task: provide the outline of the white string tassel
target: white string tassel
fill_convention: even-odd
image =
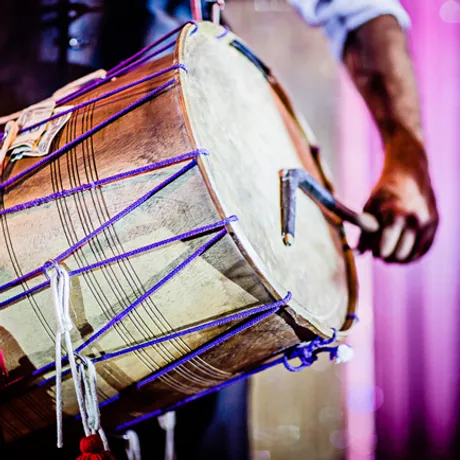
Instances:
[[[353,359],[354,355],[354,352],[352,347],[346,344],[342,344],[338,346],[335,360],[336,364],[345,363],[349,362]]]
[[[158,417],[158,421],[160,426],[166,433],[165,458],[165,460],[174,460],[175,456],[174,439],[174,432],[176,421],[176,415],[174,411],[170,411]]]
[[[129,460],[141,460],[141,454],[140,443],[139,438],[136,432],[132,430],[128,430],[122,437],[127,441],[125,448],[126,455]]]
[[[76,393],[79,409],[82,415],[84,411],[84,407],[82,391],[78,374],[70,332],[73,326],[70,314],[70,281],[69,276],[66,270],[54,262],[53,264],[54,270],[46,271],[50,281],[50,285],[57,323],[56,342],[55,350],[56,354],[56,409],[57,431],[57,447],[61,448],[63,444],[62,411],[62,355],[63,337],[64,340]],[[87,437],[90,433],[86,420],[82,417],[83,427]]]
[[[108,440],[100,422],[100,414],[97,389],[97,373],[93,362],[89,359],[85,357],[80,357],[82,362],[79,366],[79,375],[80,381],[83,385],[84,391],[85,412],[81,414],[88,426],[91,434],[99,434],[104,446],[104,450],[109,450]]]

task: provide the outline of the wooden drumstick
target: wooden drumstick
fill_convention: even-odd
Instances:
[[[284,245],[288,246],[292,246],[295,235],[296,197],[297,187],[307,194],[310,198],[330,211],[342,220],[353,224],[359,227],[362,231],[371,233],[378,231],[379,227],[378,221],[373,215],[366,213],[359,213],[352,210],[339,201],[322,185],[318,182],[304,169],[299,168],[297,169],[280,170],[281,195],[282,233]]]

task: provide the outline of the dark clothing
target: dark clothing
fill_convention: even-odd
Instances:
[[[249,449],[247,415],[247,401],[248,385],[246,380],[233,385],[218,393],[212,394],[184,406],[177,411],[177,423],[175,431],[176,460],[249,460]],[[135,429],[141,440],[142,458],[161,459],[164,453],[164,446],[165,432],[159,428],[156,421],[145,423]]]
[[[181,0],[89,0],[85,1],[52,0],[1,0],[0,8],[0,115],[8,114],[49,97],[53,91],[71,81],[97,68],[108,69],[160,36],[190,18],[189,3]],[[183,407],[178,412],[175,436],[177,460],[246,460],[249,456],[247,421],[247,382],[242,382]],[[157,421],[153,419],[135,428],[139,434],[144,458],[163,458],[165,432],[159,428]],[[114,450],[118,458],[124,458],[122,440],[114,441]]]
[[[190,8],[187,0],[88,0],[84,1],[58,0],[1,0],[0,8],[0,115],[12,112],[49,97],[54,90],[94,69],[101,68],[108,69],[190,18]]]

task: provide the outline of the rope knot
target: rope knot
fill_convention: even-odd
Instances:
[[[317,361],[319,353],[324,352],[330,352],[330,361],[334,360],[338,363],[349,361],[352,357],[353,350],[348,345],[340,345],[336,347],[326,347],[337,340],[337,330],[333,328],[333,334],[331,338],[325,339],[318,336],[309,342],[299,344],[291,350],[285,353],[283,358],[284,366],[291,372],[298,372],[311,365]],[[300,364],[296,366],[291,364],[289,361],[295,358],[299,359]]]
[[[62,366],[63,360],[62,355],[63,339],[66,348],[76,395],[86,437],[83,442],[82,455],[78,459],[83,460],[110,459],[114,457],[104,452],[109,451],[107,439],[100,423],[100,416],[97,391],[97,373],[93,362],[85,357],[75,353],[70,333],[73,327],[70,312],[70,278],[68,272],[55,261],[51,260],[45,263],[44,268],[45,275],[50,281],[52,296],[56,317],[57,328],[56,337],[56,408],[57,430],[57,446],[61,448],[63,444],[62,401]],[[103,455],[96,453],[90,455],[83,449],[96,448],[101,442]],[[80,360],[77,365],[76,356]]]
[[[66,332],[70,332],[73,328],[73,323],[70,314],[70,278],[68,272],[55,261],[51,260],[45,263],[44,267],[45,275],[50,281],[50,285],[52,293],[57,325],[57,333],[62,335]]]
[[[97,372],[94,364],[89,358],[78,355],[81,361],[78,365],[78,378],[80,386],[82,389],[82,397],[84,410],[81,413],[82,420],[87,439],[89,434],[96,435],[101,442],[104,451],[109,451],[108,441],[100,421],[100,411],[98,402],[97,379]]]

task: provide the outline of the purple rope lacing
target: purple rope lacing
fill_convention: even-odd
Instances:
[[[347,320],[352,320],[356,322],[357,324],[360,320],[357,314],[355,313],[349,313],[351,314],[347,314],[346,319]]]
[[[257,314],[246,322],[222,334],[194,350],[188,354],[153,373],[148,377],[139,381],[136,385],[126,388],[123,392],[123,394],[140,388],[145,385],[150,383],[167,373],[186,363],[190,360],[198,356],[237,335],[247,329],[250,328],[276,313],[282,306],[289,302],[292,297],[292,293],[287,293],[284,299],[277,302],[260,307],[259,314]],[[102,408],[119,399],[120,399],[120,393],[98,404]],[[214,388],[208,389],[197,395],[191,397],[195,399],[208,393],[214,391]],[[242,377],[237,377],[218,386],[217,388],[222,388]],[[283,356],[275,363],[283,363]],[[208,323],[208,327],[213,327],[214,323]],[[187,402],[191,400],[187,398]],[[80,418],[77,414],[76,418]]]
[[[148,419],[158,416],[167,412],[176,410],[180,407],[200,398],[212,393],[217,392],[239,381],[247,379],[249,377],[280,364],[283,362],[283,355],[275,360],[264,364],[252,370],[245,372],[215,386],[204,390],[196,394],[189,396],[178,402],[165,408],[159,409],[143,415],[125,423],[118,425],[115,430],[118,431],[123,431]],[[120,398],[120,394],[118,394],[113,397],[101,402],[100,407],[103,407],[111,403]]]
[[[58,192],[26,202],[18,204],[8,208],[0,209],[0,216],[11,214],[36,207],[53,201],[67,197],[74,194],[86,191],[128,178],[163,168],[191,159],[193,159],[200,155],[209,155],[208,151],[204,149],[199,149],[174,157],[131,170],[107,177],[103,179],[81,185],[71,189],[64,189]],[[0,293],[3,289],[3,286],[0,286]]]
[[[112,75],[112,74],[120,69],[125,67],[147,52],[149,51],[173,35],[181,31],[186,25],[191,24],[195,25],[195,29],[191,33],[195,33],[198,28],[197,21],[190,20],[172,30],[152,43],[140,50],[136,53],[125,60],[122,61],[114,67],[108,71],[108,75]]]
[[[143,246],[134,250],[119,254],[113,257],[99,261],[89,265],[79,268],[68,273],[70,277],[77,276],[105,266],[149,251],[172,243],[178,241],[185,240],[214,231],[232,222],[238,221],[235,215],[231,217],[203,227],[200,227],[173,237]],[[0,308],[4,307],[33,294],[49,286],[51,281],[47,280],[42,283],[0,303]],[[46,273],[47,266],[45,263],[45,266],[40,268],[41,272]]]
[[[53,259],[56,262],[61,262],[78,249],[80,248],[107,228],[120,220],[151,198],[155,194],[192,168],[196,165],[196,161],[192,160],[191,162],[169,177],[114,216],[60,254]],[[2,292],[16,286],[29,279],[46,272],[48,266],[45,262],[45,265],[37,268],[1,286],[0,287],[0,292]],[[44,282],[25,291],[0,302],[0,309],[27,296],[37,292],[47,286],[48,282]]]
[[[238,220],[235,215],[214,223],[193,229],[187,232],[118,255],[69,272],[70,277],[79,275],[93,270],[148,251],[182,240],[186,240],[225,228],[217,236],[203,245],[190,256],[181,264],[143,295],[142,299],[139,298],[123,311],[123,316],[125,316],[144,300],[151,295],[165,283],[205,251],[226,233],[225,226]],[[20,379],[22,381],[31,377],[36,377],[55,368],[55,361],[33,371],[30,375],[24,376]],[[212,326],[206,325],[191,327],[191,332],[187,329],[171,334],[178,337],[191,333],[196,330],[201,330]],[[115,352],[113,357],[143,348],[149,346],[149,344],[140,344],[131,348]],[[75,350],[76,353],[80,352],[88,344],[94,341],[97,337],[92,336],[85,343]],[[244,317],[250,314],[257,313],[257,308],[251,313],[241,312],[240,314],[236,314],[234,319],[238,319],[238,315]],[[54,380],[54,376],[39,383],[37,386],[42,386]],[[216,321],[217,325],[221,320],[223,324],[233,320],[231,316]],[[167,336],[152,340],[160,343],[170,339]],[[108,329],[107,325],[94,335],[100,336]],[[47,281],[38,286],[42,289],[48,286],[51,282]],[[109,355],[105,355],[100,359],[96,359],[92,362],[104,361],[111,358],[103,358]],[[68,357],[63,357],[62,364],[68,363]],[[32,290],[36,292],[34,287],[25,294],[29,296]],[[69,370],[65,370],[62,375],[66,375]],[[112,319],[113,325],[117,321]]]
[[[175,41],[166,45],[160,49],[141,59],[135,62],[129,66],[125,69],[121,69],[113,74],[109,78],[107,75],[104,79],[100,79],[81,88],[74,93],[67,96],[56,102],[56,106],[61,106],[66,104],[78,97],[82,96],[95,89],[101,86],[124,73],[133,69],[149,59],[153,58],[159,54],[175,45]]]
[[[279,302],[272,303],[250,308],[240,312],[202,324],[188,328],[160,337],[154,339],[138,345],[114,352],[105,354],[93,360],[93,363],[103,362],[129,353],[162,343],[166,341],[172,340],[211,328],[218,327],[234,321],[241,320],[265,311],[276,309],[286,302],[285,299]]]
[[[297,357],[306,362],[302,364],[301,368],[309,367],[313,362],[317,360],[317,355],[322,352],[329,352],[331,361],[336,358],[338,347],[325,347],[336,340],[336,330],[334,330],[334,336],[330,339],[323,339],[318,337],[310,342],[298,345],[286,352],[281,356],[269,362],[244,372],[222,383],[210,388],[208,388],[194,395],[189,396],[182,400],[170,406],[147,413],[130,421],[124,423],[116,427],[116,431],[123,431],[141,422],[151,418],[156,417],[166,412],[174,410],[192,401],[207,395],[221,390],[235,383],[273,367],[282,364],[291,372],[298,372],[301,366],[295,367],[290,364],[289,360]],[[103,407],[119,399],[120,393],[100,404]],[[286,298],[279,303],[283,304],[289,300]],[[145,380],[151,381],[153,376]],[[159,371],[154,376],[159,377]],[[308,359],[305,356],[312,354]]]
[[[286,368],[287,369],[292,372],[298,372],[307,367],[310,367],[318,358],[318,353],[327,350],[324,347],[331,344],[337,340],[337,330],[333,328],[333,334],[332,338],[324,339],[319,336],[307,343],[298,345],[293,349],[285,354],[283,361]],[[297,366],[291,365],[289,361],[297,357],[301,363]]]
[[[196,32],[198,26],[195,21],[187,21],[187,22],[176,28],[159,39],[141,50],[134,55],[124,61],[123,61],[108,71],[106,77],[88,85],[65,97],[58,101],[57,100],[57,105],[64,105],[77,97],[81,96],[94,89],[99,87],[114,78],[133,69],[149,59],[154,57],[175,45],[176,41],[170,43],[166,45],[158,50],[143,58],[138,58],[151,49],[157,46],[165,40],[181,30],[188,24],[194,24],[195,28],[192,33]]]
[[[222,238],[227,233],[227,229],[223,229],[215,236],[193,253],[173,270],[169,273],[137,299],[130,306],[119,313],[114,317],[104,326],[95,333],[75,350],[78,353],[83,350],[125,317],[135,308],[149,297],[167,282],[187,266],[194,260],[201,255],[209,248]]]
[[[201,346],[174,362],[156,371],[146,378],[139,381],[134,387],[139,388],[150,383],[160,377],[173,370],[177,367],[215,347],[253,326],[277,312],[281,306],[286,304],[292,297],[291,293],[288,293],[285,298],[278,302],[274,303],[272,307],[266,311],[263,311],[253,318],[229,331],[224,333],[216,338]]]
[[[177,33],[188,24],[193,24],[195,27],[191,34],[194,34],[198,28],[196,21],[187,21],[163,36],[154,42],[120,63],[108,71],[106,77],[102,78],[97,81],[88,83],[81,88],[57,101],[56,105],[60,106],[64,105],[74,99],[87,93],[92,90],[101,86],[122,74],[130,71],[144,62],[160,54],[175,45],[177,40],[168,44],[152,53],[140,59],[137,59],[144,54],[157,46],[168,38]],[[168,72],[177,68],[181,68],[187,72],[187,70],[183,64],[178,64],[137,81],[129,84],[98,97],[88,101],[83,102],[68,110],[52,116],[46,119],[27,127],[21,128],[18,134],[25,132],[73,112],[105,98],[106,98]],[[0,133],[0,142],[4,137],[4,133]],[[228,31],[227,29],[221,37],[225,36]]]
[[[104,355],[92,361],[96,363],[107,360],[151,346],[209,328],[223,325],[229,322],[244,319],[253,316],[249,320],[203,345],[137,383],[133,388],[140,388],[249,328],[275,313],[290,300],[292,294],[288,294],[284,299],[278,302],[257,307],[206,323],[169,334],[138,345]],[[278,359],[200,393],[189,397],[167,409],[161,409],[119,426],[116,430],[122,430],[134,424],[172,409],[212,392],[217,391],[235,382],[282,362],[288,370],[295,372],[312,364],[317,358],[317,352],[328,350],[335,357],[336,347],[324,348],[335,340],[336,330],[332,339],[317,338],[307,344],[301,344]],[[134,68],[173,46],[175,42],[170,43],[149,55],[139,58],[148,51],[179,31],[187,24],[192,23],[196,26],[192,33],[196,32],[198,26],[195,21],[188,21],[110,70],[105,78],[87,85],[57,102],[61,105],[98,87],[115,77]],[[102,122],[26,170],[0,184],[0,191],[5,189],[66,151],[175,83],[172,79]],[[228,229],[224,228],[167,275],[78,347],[76,353],[80,352],[96,340],[195,259],[201,255],[227,233]],[[140,174],[187,158],[169,160],[141,168],[88,184],[84,184],[71,190],[65,190],[0,211],[0,215],[10,214],[39,205],[137,174]],[[188,238],[214,230],[237,219],[233,216],[225,220],[174,237],[142,247],[70,272],[71,277],[178,240]],[[54,260],[60,262],[95,236],[139,206],[159,190],[167,185],[196,164],[195,160],[155,188],[71,247]],[[92,99],[81,103],[72,108],[29,127],[22,128],[21,133],[73,112],[177,68],[187,71],[184,65],[180,64],[141,79]],[[46,271],[46,265],[0,287],[0,291],[16,286],[23,281]],[[56,363],[51,363],[35,371],[31,375],[36,376],[53,368]],[[24,297],[48,285],[49,280],[23,293]],[[102,407],[120,398],[120,393],[100,403]],[[295,357],[301,360],[301,366],[293,367],[288,361]],[[0,308],[23,297],[15,296],[0,304]],[[215,38],[222,38],[229,32],[226,27],[224,32]],[[40,386],[52,381],[52,377],[39,383]]]
[[[246,310],[202,324],[183,329],[151,340],[146,342],[129,347],[113,352],[105,354],[97,358],[91,360],[94,364],[102,362],[152,346],[211,328],[221,326],[234,321],[240,320],[266,312],[270,315],[274,313],[283,305],[290,300],[291,296],[289,293],[283,300],[276,302],[250,308]],[[51,363],[35,371],[32,375],[41,374],[54,368],[56,363]],[[42,381],[36,386],[43,386],[54,381],[56,377],[54,376]],[[263,317],[258,316],[254,318],[255,323],[263,319]],[[62,371],[62,375],[64,376],[70,373],[70,369]],[[175,362],[171,364],[175,367],[179,366],[182,362]],[[207,347],[211,348],[216,345],[208,343]],[[200,350],[197,354],[202,354],[205,350]],[[68,358],[64,357],[63,362],[67,362]],[[154,376],[155,379],[160,376]],[[187,361],[191,359],[189,356]],[[221,338],[221,341],[226,340]],[[76,353],[79,353],[77,348]]]
[[[84,133],[78,136],[67,144],[47,156],[33,165],[25,169],[21,172],[0,184],[0,191],[3,190],[27,176],[63,153],[69,150],[118,119],[122,117],[134,109],[140,106],[160,93],[170,86],[174,84],[176,80],[172,79],[159,87],[148,93],[139,99],[118,112],[109,117]]]
[[[154,73],[108,92],[80,103],[66,110],[53,115],[34,124],[22,128],[18,131],[18,135],[28,131],[33,130],[40,126],[75,112],[100,101],[115,95],[165,74],[177,69],[184,70],[187,74],[188,70],[184,64],[175,64],[175,65]],[[1,133],[0,141],[3,137],[5,133]]]
[[[224,38],[227,34],[228,36],[229,31],[229,27],[227,26],[223,26],[224,30],[225,31],[215,37],[218,39]]]
[[[133,70],[145,62],[157,56],[167,50],[174,47],[177,41],[173,41],[168,43],[162,47],[157,50],[152,52],[130,64],[125,67],[120,69],[114,73],[109,75],[110,79],[117,77],[125,73],[127,73]]]

